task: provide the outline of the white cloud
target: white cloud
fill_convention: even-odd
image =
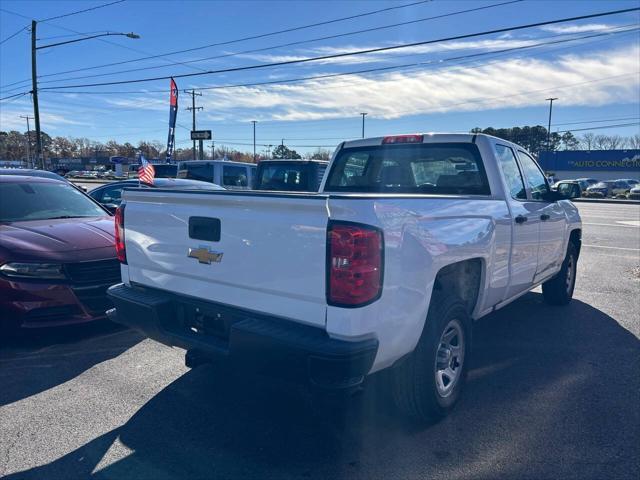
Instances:
[[[616,27],[616,25],[602,24],[570,24],[568,25],[549,25],[541,27],[540,28],[545,31],[562,34],[580,33],[598,31],[606,30],[611,29]]]
[[[639,94],[637,73],[640,67],[640,48],[630,47],[614,51],[564,56],[551,60],[529,59],[507,59],[477,68],[447,67],[412,72],[406,71],[371,77],[355,76],[341,77],[295,84],[227,89],[209,91],[202,99],[205,109],[237,118],[243,116],[267,120],[312,120],[338,118],[361,111],[368,111],[372,116],[389,119],[412,115],[440,112],[526,107],[543,103],[545,96],[552,93],[561,97],[563,106],[596,105],[637,102]],[[599,81],[603,77],[614,77],[607,80]]]
[[[398,49],[344,57],[340,57],[312,62],[310,65],[327,64],[357,64],[387,61],[392,57],[397,58],[416,55],[448,52],[497,50],[529,46],[539,42],[534,39],[522,39],[503,38],[499,39],[493,39],[470,41],[456,41],[415,46]],[[307,51],[306,55],[256,54],[239,55],[241,57],[264,63],[292,61],[318,56],[332,55],[375,48],[380,46],[346,45],[338,47],[320,47]]]

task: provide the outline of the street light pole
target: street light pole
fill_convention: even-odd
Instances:
[[[547,136],[547,150],[550,151],[551,149],[550,137],[551,131],[551,125],[552,111],[553,101],[559,99],[556,97],[553,97],[545,99],[550,102],[549,107],[548,127]]]
[[[365,117],[367,114],[368,113],[364,112],[359,115],[362,115],[362,138],[364,138],[365,134]]]
[[[41,169],[45,168],[42,153],[41,131],[38,98],[37,71],[36,51],[41,49],[53,47],[70,43],[73,43],[95,38],[105,36],[120,35],[137,40],[140,36],[134,33],[122,33],[110,32],[57,43],[39,46],[36,45],[36,35],[37,21],[32,19],[31,30],[31,49],[32,71],[32,89],[31,93],[33,98],[34,115],[36,135],[35,162],[39,165]]]
[[[256,125],[257,121],[256,120],[252,120],[254,121],[251,121],[253,125],[253,162],[256,163]]]

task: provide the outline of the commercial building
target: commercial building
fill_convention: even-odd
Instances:
[[[640,149],[628,149],[626,150],[584,150],[546,151],[540,152],[538,161],[547,174],[553,174],[556,179],[594,178],[600,180],[607,180],[623,178],[640,178]]]

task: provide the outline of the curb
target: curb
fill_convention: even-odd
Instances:
[[[574,202],[595,203],[619,204],[625,204],[640,205],[640,200],[620,199],[599,199],[579,198],[575,198],[571,200]]]

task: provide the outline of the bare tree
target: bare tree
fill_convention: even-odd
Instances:
[[[592,133],[585,133],[580,139],[580,145],[582,149],[587,150],[591,150],[594,148],[595,144],[595,135]]]
[[[640,149],[640,134],[635,133],[637,134],[631,135],[633,136],[628,137],[627,142],[628,147],[632,149]]]

